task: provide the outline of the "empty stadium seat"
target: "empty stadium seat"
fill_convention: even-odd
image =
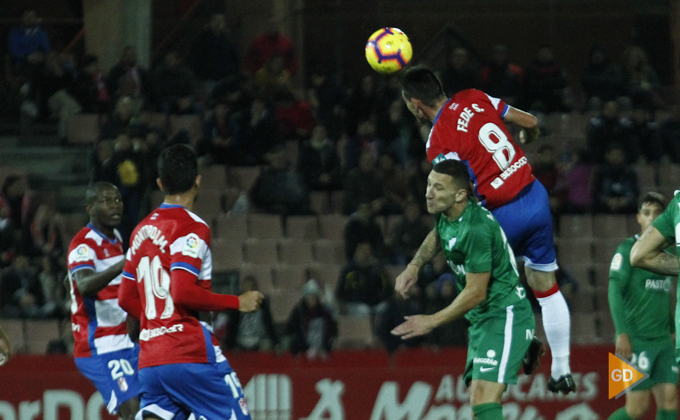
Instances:
[[[262,239],[278,239],[283,237],[283,232],[281,216],[269,214],[248,214],[248,234],[250,237]]]
[[[302,287],[307,280],[308,276],[308,266],[305,264],[279,264],[274,266],[272,271],[274,287],[278,289],[298,289]]]
[[[593,241],[593,262],[596,264],[607,264],[611,263],[613,257],[619,244],[623,241],[622,240],[616,239],[597,239]]]
[[[200,217],[207,223],[211,225],[215,217],[219,214],[224,212],[222,206],[222,192],[219,190],[212,190],[202,189],[195,203],[192,211]]]
[[[170,138],[174,136],[182,130],[186,130],[191,141],[192,145],[196,146],[203,134],[202,131],[202,126],[201,119],[195,115],[171,115],[168,120],[168,137]]]
[[[340,316],[337,321],[338,323],[338,330],[337,347],[341,349],[364,348],[369,348],[373,346],[374,342],[370,317],[346,316]]]
[[[560,216],[559,225],[559,236],[563,238],[569,238],[573,239],[584,238],[591,238],[593,235],[593,223],[592,216],[588,214],[582,215],[564,215]]]
[[[343,210],[344,196],[344,191],[339,190],[337,191],[332,191],[330,195],[330,212],[333,214],[342,214]]]
[[[344,244],[342,240],[339,241],[335,240],[316,240],[313,246],[314,260],[317,262],[332,264],[345,264],[346,262],[344,251]]]
[[[309,264],[313,262],[312,242],[293,239],[287,239],[279,242],[279,256],[281,262],[291,264]]]
[[[318,226],[318,221],[317,216],[288,216],[285,220],[285,226],[286,236],[289,238],[307,240],[315,240],[319,237]]]
[[[312,211],[319,215],[324,215],[329,213],[329,208],[330,206],[328,193],[324,191],[311,191],[310,194],[310,207]]]
[[[293,308],[302,298],[302,293],[300,289],[279,289],[271,292],[270,297],[272,318],[275,323],[281,324],[286,322]]]
[[[344,238],[344,231],[348,221],[348,217],[341,215],[322,215],[318,217],[319,223],[319,229],[320,237],[324,239],[331,239],[338,240]]]
[[[32,320],[30,321],[26,321],[25,330],[26,351],[30,354],[42,354],[46,352],[48,343],[51,341],[59,338],[60,334],[58,321],[54,320]]]
[[[628,231],[627,226],[626,215],[600,214],[593,217],[593,231],[594,237],[599,239],[608,238],[624,239],[627,235]]]
[[[244,262],[243,243],[239,240],[214,240],[211,244],[213,271],[218,272],[222,271],[237,270]]]
[[[210,190],[221,190],[225,189],[227,184],[226,179],[226,165],[213,165],[199,168],[199,175],[201,175],[201,188]]]
[[[238,188],[242,191],[250,191],[259,176],[261,172],[261,167],[257,166],[250,167],[230,167],[227,173],[228,186]]]
[[[315,263],[309,265],[309,278],[317,280],[320,284],[328,286],[333,290],[336,290],[337,285],[341,271],[343,266],[338,264],[327,264]]]
[[[271,294],[274,289],[271,265],[242,264],[239,270],[240,280],[242,281],[245,277],[250,276],[254,277],[258,284],[258,290],[264,294],[267,295]]]
[[[244,215],[239,215],[221,214],[217,216],[216,222],[217,226],[216,232],[219,239],[230,240],[244,240],[248,238],[247,223],[247,217]]]
[[[99,134],[99,114],[75,114],[69,120],[67,126],[67,136],[69,144],[93,144],[98,140]]]
[[[247,240],[244,244],[244,257],[246,262],[251,263],[272,265],[278,263],[278,259],[277,240],[269,240],[255,239],[253,240]]]

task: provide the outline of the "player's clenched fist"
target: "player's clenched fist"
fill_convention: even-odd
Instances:
[[[263,294],[257,291],[248,291],[239,296],[239,311],[247,313],[257,311],[264,298]]]
[[[395,286],[395,290],[400,293],[402,297],[406,298],[408,289],[414,284],[416,283],[418,274],[418,268],[414,265],[408,265],[404,271],[396,278]]]

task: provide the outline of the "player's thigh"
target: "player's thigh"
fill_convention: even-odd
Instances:
[[[536,291],[543,292],[551,289],[556,282],[556,279],[554,271],[539,271],[525,264],[524,268],[528,283],[531,288]]]
[[[661,383],[653,386],[651,390],[654,396],[657,407],[657,409],[664,410],[677,410],[678,406],[677,384],[665,383]]]
[[[650,395],[651,394],[650,390],[636,390],[626,393],[626,401],[625,408],[628,415],[634,419],[638,419],[644,416],[649,407]]]
[[[473,379],[470,385],[470,405],[473,407],[477,405],[489,403],[501,403],[502,395],[507,386],[507,384],[477,379]]]
[[[136,398],[131,398],[121,403],[119,407],[118,412],[119,417],[125,420],[133,420],[140,407],[140,402],[138,397],[134,397]]]
[[[657,405],[663,409],[673,410],[677,408],[678,402],[677,392],[678,378],[678,367],[675,363],[674,357],[675,351],[673,344],[670,341],[657,346],[652,366],[648,380],[652,384],[652,391],[655,397]]]
[[[535,325],[535,321],[528,302],[524,299],[519,304],[502,309],[495,310],[490,313],[473,327],[478,334],[470,335],[470,348],[474,348],[474,354],[468,356],[468,365],[466,369],[467,378],[473,380],[477,379],[492,382],[510,384],[517,382],[517,374],[533,336]]]
[[[102,396],[109,412],[113,414],[117,413],[121,404],[133,398],[137,398],[141,391],[138,375],[138,346],[133,348],[94,356],[87,358],[76,358],[75,362],[80,372],[92,382]]]

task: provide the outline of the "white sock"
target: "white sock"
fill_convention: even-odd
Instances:
[[[559,379],[559,377],[570,373],[569,357],[570,351],[570,314],[565,298],[559,290],[557,292],[549,296],[538,299],[542,309],[542,316],[545,333],[552,355],[551,376],[555,379]]]

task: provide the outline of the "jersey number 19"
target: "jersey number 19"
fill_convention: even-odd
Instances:
[[[170,276],[162,267],[159,256],[155,256],[150,262],[148,255],[141,258],[137,268],[137,278],[139,282],[143,282],[146,300],[145,314],[147,319],[151,320],[157,318],[156,302],[155,297],[165,301],[165,307],[160,317],[162,319],[166,319],[172,316],[174,309],[174,304],[169,291],[170,283]]]

